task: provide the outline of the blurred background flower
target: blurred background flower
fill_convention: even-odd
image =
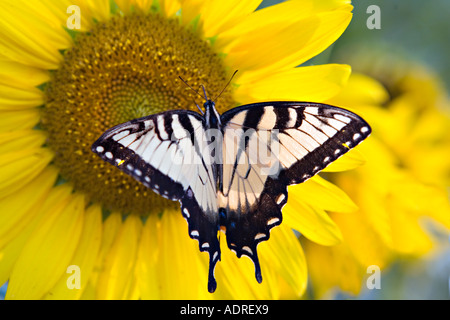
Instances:
[[[444,15],[450,8],[449,2],[435,1],[431,7],[420,1],[359,1],[355,2],[354,18],[345,33],[328,51],[310,63],[322,61],[349,63],[353,68],[347,88],[328,102],[338,105],[345,106],[362,115],[372,125],[373,135],[358,149],[366,158],[365,164],[346,174],[328,174],[327,178],[347,193],[360,209],[349,214],[329,213],[343,233],[343,242],[336,246],[324,247],[303,240],[310,279],[308,298],[339,298],[358,297],[364,299],[449,299],[450,259],[449,237],[450,221],[449,190],[450,180],[450,105],[448,98],[449,78],[449,24]],[[380,10],[380,29],[369,30],[365,24],[373,12],[366,10],[375,3]],[[381,270],[380,288],[370,288],[374,270],[372,265]]]

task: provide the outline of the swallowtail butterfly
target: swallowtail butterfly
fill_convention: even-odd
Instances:
[[[359,116],[347,110],[324,104],[304,102],[269,102],[250,104],[234,108],[220,115],[215,108],[215,103],[207,98],[205,92],[204,114],[183,110],[168,111],[129,121],[107,130],[92,146],[92,151],[165,198],[180,202],[182,215],[187,220],[189,236],[199,241],[199,250],[209,252],[208,290],[213,293],[217,286],[214,274],[215,266],[221,256],[218,234],[220,228],[225,229],[227,246],[239,256],[247,255],[254,263],[256,280],[261,283],[262,277],[257,252],[257,244],[270,238],[270,230],[282,222],[282,209],[288,200],[287,186],[304,182],[319,172],[332,162],[363,141],[371,132],[370,126]]]

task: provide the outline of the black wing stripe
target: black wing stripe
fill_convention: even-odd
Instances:
[[[274,129],[282,129],[286,128],[287,124],[289,123],[290,117],[290,113],[288,108],[274,108],[274,111],[276,115],[276,123]]]
[[[172,115],[169,113],[165,113],[163,116],[164,130],[167,136],[167,140],[168,139],[172,140],[174,138],[173,135],[173,115]]]
[[[160,132],[160,124],[163,120],[164,119],[160,116],[156,117],[155,118],[155,122],[154,131],[158,139],[158,140],[162,141],[163,139]]]
[[[242,124],[244,128],[249,129],[257,128],[258,125],[260,121],[264,114],[264,109],[262,108],[257,108],[253,109],[248,110],[246,115],[245,120]]]
[[[297,107],[296,109],[295,107],[296,115],[296,121],[294,127],[298,128],[299,127],[301,126],[304,118],[304,112],[305,108],[303,107]]]
[[[190,133],[190,137],[192,145],[195,145],[195,135],[192,133],[195,131],[190,120],[187,115],[179,115],[179,119],[178,120],[179,122],[186,131]]]

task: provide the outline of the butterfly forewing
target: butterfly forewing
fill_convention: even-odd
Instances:
[[[93,144],[92,150],[104,160],[112,164],[164,197],[173,200],[179,200],[181,204],[181,210],[189,225],[189,236],[199,241],[199,250],[209,252],[210,258],[210,267],[209,290],[214,291],[216,286],[213,274],[215,265],[220,257],[220,249],[217,234],[219,228],[217,203],[216,180],[213,167],[214,163],[208,152],[203,152],[207,146],[203,119],[199,114],[188,111],[170,111],[133,120],[109,129]]]

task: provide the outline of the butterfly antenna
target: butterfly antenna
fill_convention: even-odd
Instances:
[[[218,95],[213,101],[217,101],[217,100],[225,90],[231,82],[235,75],[238,71],[239,70],[235,70],[235,71],[227,83],[222,90]]]
[[[204,112],[196,102],[194,98],[193,100],[194,104],[195,104],[202,115],[204,115]]]
[[[184,84],[198,95],[203,98],[199,92],[191,87],[180,75],[179,78]],[[195,104],[201,113],[204,114],[203,110],[200,107],[196,102],[194,98],[193,100],[194,104]]]
[[[194,89],[180,76],[179,75],[179,79],[189,88],[198,95],[203,98],[203,97],[198,91]]]
[[[201,86],[203,91],[205,100],[208,101],[207,94],[206,95],[206,90],[203,84]]]

